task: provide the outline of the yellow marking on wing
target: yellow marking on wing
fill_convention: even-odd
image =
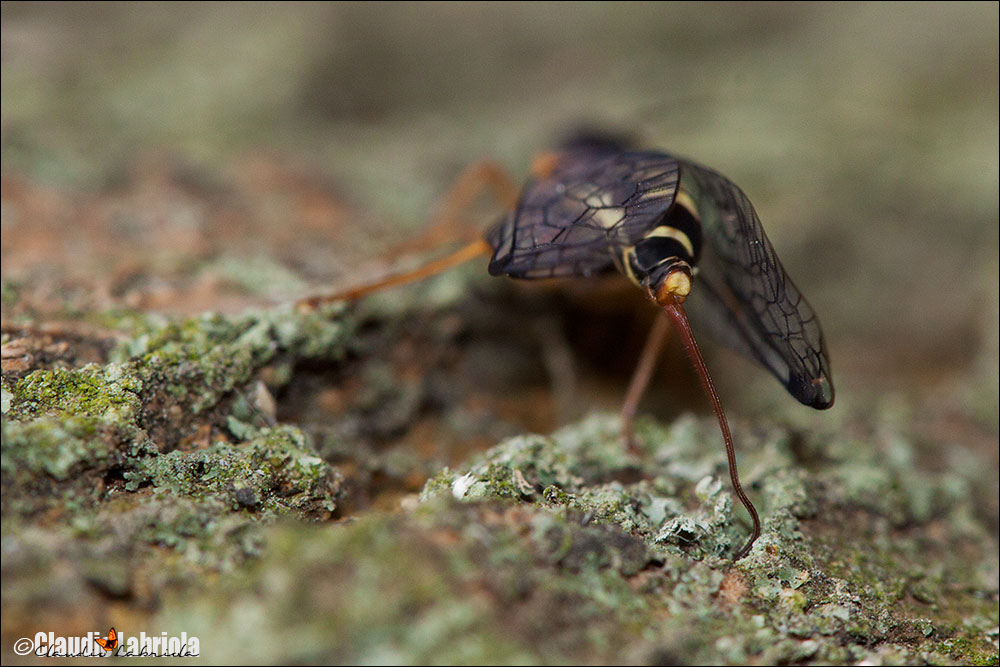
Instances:
[[[594,211],[592,219],[604,229],[611,229],[623,221],[625,214],[624,208],[599,208]]]
[[[665,194],[669,194],[675,190],[675,186],[671,185],[667,185],[665,186],[645,191],[641,198],[642,200],[660,198]]]
[[[596,209],[614,206],[613,193],[607,190],[603,189],[592,183],[582,182],[563,188],[562,194],[579,200],[585,205]]]

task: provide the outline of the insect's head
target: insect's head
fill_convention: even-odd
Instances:
[[[671,266],[671,270],[664,274],[658,285],[649,287],[650,294],[654,301],[661,306],[665,305],[670,301],[675,301],[682,304],[691,291],[691,267],[685,262],[679,261]]]
[[[660,305],[664,305],[667,300],[676,301],[682,303],[691,291],[691,284],[694,271],[691,254],[676,237],[676,231],[668,227],[661,227],[637,244],[623,250],[619,266],[629,279],[645,290],[651,299]]]

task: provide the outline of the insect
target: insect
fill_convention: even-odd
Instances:
[[[310,305],[325,301],[357,298],[372,291],[414,280],[490,252],[489,273],[524,279],[589,276],[617,269],[663,309],[646,343],[622,408],[622,438],[632,448],[632,423],[640,398],[645,391],[672,321],[716,415],[723,436],[733,490],[753,519],[753,533],[735,558],[745,557],[760,534],[760,517],[740,485],[731,431],[688,320],[684,304],[689,304],[700,323],[723,342],[752,357],[774,374],[797,401],[820,410],[833,405],[834,393],[827,349],[817,315],[784,271],[749,199],[735,184],[717,172],[667,153],[629,149],[619,141],[584,137],[536,160],[531,179],[519,190],[494,168],[480,169],[510,210],[485,236],[449,256],[408,273],[304,302]],[[458,187],[455,208],[470,198],[470,188]]]
[[[95,640],[100,647],[106,651],[114,651],[118,645],[118,639],[116,631],[113,626],[109,631],[107,638],[97,638]]]

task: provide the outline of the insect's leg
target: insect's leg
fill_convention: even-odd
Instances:
[[[739,560],[748,554],[752,546],[761,533],[761,526],[757,511],[743,490],[739,478],[732,435],[717,393],[689,324],[687,317],[680,300],[671,295],[664,296],[660,303],[672,320],[701,383],[711,403],[724,437],[730,476],[734,491],[751,516],[753,523],[753,531],[751,536],[743,547],[736,555],[735,560]]]
[[[489,190],[505,210],[511,210],[516,206],[520,190],[503,168],[492,161],[483,161],[467,166],[450,190],[441,200],[426,230],[418,236],[394,246],[386,255],[390,261],[405,254],[428,250],[449,242],[473,240],[481,233],[477,227],[468,224],[463,215],[485,190]]]
[[[426,264],[414,270],[398,274],[391,275],[383,279],[324,295],[314,296],[299,300],[296,305],[301,309],[310,310],[323,304],[338,301],[352,301],[373,292],[383,289],[413,282],[438,273],[481,255],[492,253],[494,248],[484,239],[479,239],[444,257]]]
[[[628,450],[636,455],[640,453],[634,439],[634,419],[640,402],[651,380],[656,363],[667,337],[669,330],[669,319],[661,312],[656,319],[642,351],[640,358],[629,384],[621,411],[621,437]]]

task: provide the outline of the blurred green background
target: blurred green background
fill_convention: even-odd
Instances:
[[[344,277],[383,248],[368,237],[398,240],[420,229],[437,200],[464,165],[489,156],[522,177],[534,154],[580,123],[634,132],[647,146],[664,148],[722,171],[750,194],[786,267],[821,315],[829,340],[840,402],[856,405],[902,395],[917,414],[926,408],[985,431],[984,452],[994,451],[997,420],[998,223],[998,4],[514,4],[63,4],[3,3],[2,143],[5,192],[13,179],[61,192],[108,193],[135,164],[168,160],[223,174],[251,156],[268,155],[319,179],[344,201],[349,232],[332,253],[289,259],[267,239],[242,239],[233,252],[278,257],[316,279]],[[4,277],[37,280],[60,270],[45,253],[20,262],[12,237],[34,224],[4,204]],[[734,397],[740,383],[773,382],[747,369],[724,374]]]

